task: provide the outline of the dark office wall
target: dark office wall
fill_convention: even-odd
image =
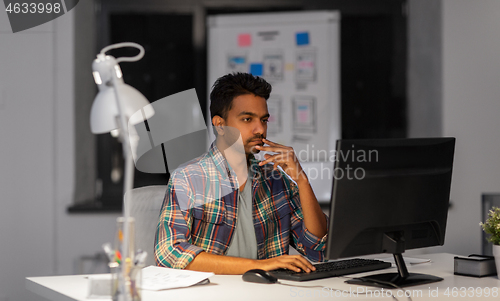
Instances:
[[[142,14],[121,12],[109,15],[109,22],[110,32],[109,43],[113,44],[127,41],[138,43],[145,48],[146,55],[138,62],[120,64],[124,77],[124,82],[139,90],[151,103],[168,96],[193,88],[195,84],[195,76],[194,52],[192,40],[192,29],[193,19],[191,14],[160,14],[148,13]],[[123,171],[122,147],[117,138],[106,135],[99,135],[97,142],[98,163],[97,167],[99,179],[102,183],[103,193],[100,197],[100,202],[108,207],[120,208],[122,203],[123,174],[118,180],[110,176],[113,170]],[[169,174],[153,174],[143,173],[135,169],[134,188],[152,185],[167,185]],[[129,48],[113,50],[110,54],[118,57],[135,55],[137,50]]]
[[[397,138],[406,137],[407,133],[407,7],[406,0],[356,0],[352,1],[336,0],[311,0],[305,5],[305,9],[333,9],[341,11],[341,86],[342,138],[347,139],[376,138]]]

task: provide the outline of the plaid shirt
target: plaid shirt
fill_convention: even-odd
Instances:
[[[235,174],[214,143],[207,153],[176,170],[171,176],[161,211],[155,239],[155,262],[160,266],[184,269],[196,255],[203,251],[219,255],[225,255],[235,231],[237,211],[238,191],[238,184]],[[265,259],[288,254],[290,244],[302,254],[314,261],[323,261],[326,237],[318,238],[307,230],[304,225],[297,186],[283,172],[274,170],[272,165],[259,166],[257,160],[252,159],[250,167],[254,173],[252,181],[253,217],[257,243],[257,259]]]

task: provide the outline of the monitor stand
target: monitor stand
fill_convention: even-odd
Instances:
[[[391,289],[412,286],[441,281],[443,278],[430,275],[415,273],[409,273],[406,266],[401,253],[393,254],[398,271],[397,273],[387,273],[371,275],[365,277],[355,278],[345,281],[346,283],[353,284],[378,287]]]

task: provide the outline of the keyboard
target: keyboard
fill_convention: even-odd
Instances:
[[[303,272],[297,272],[286,269],[280,269],[269,271],[269,273],[279,279],[298,281],[305,281],[351,274],[366,272],[383,269],[391,267],[391,263],[381,261],[372,259],[347,259],[349,260],[344,260],[315,264],[316,270],[309,273]]]

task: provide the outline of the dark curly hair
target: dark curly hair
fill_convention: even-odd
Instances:
[[[246,73],[232,73],[223,76],[217,79],[212,88],[210,95],[211,105],[210,103],[211,120],[215,116],[219,116],[226,119],[228,112],[231,108],[233,99],[241,95],[253,94],[263,98],[266,100],[268,99],[272,90],[271,85],[262,78]]]

